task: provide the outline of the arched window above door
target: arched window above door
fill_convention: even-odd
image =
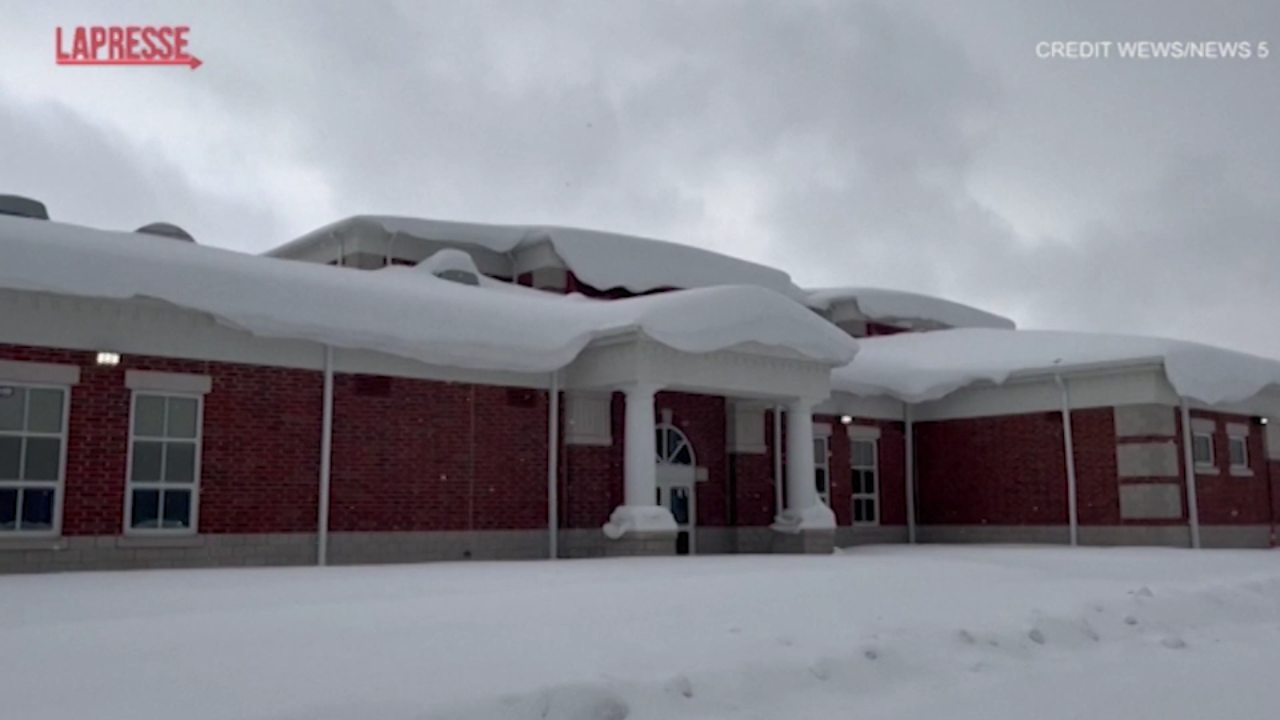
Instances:
[[[665,422],[655,426],[657,455],[656,459],[659,464],[690,466],[696,465],[693,449],[686,435],[679,429],[669,422]]]

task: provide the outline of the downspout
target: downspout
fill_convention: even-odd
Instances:
[[[1194,459],[1192,431],[1190,419],[1189,406],[1185,398],[1180,398],[1180,406],[1182,430],[1184,475],[1187,495],[1189,528],[1191,537],[1191,547],[1197,549],[1201,547],[1197,492]]]
[[[908,540],[909,544],[916,544],[917,540],[916,517],[916,486],[915,463],[914,430],[914,421],[912,415],[912,408],[910,404],[904,404],[905,456],[906,505]]]
[[[780,516],[784,510],[783,464],[782,449],[782,406],[775,406],[773,410],[773,445],[774,467],[775,503],[775,517]]]
[[[317,561],[320,566],[328,565],[328,534],[330,502],[332,439],[333,415],[333,348],[327,344],[324,348],[322,424],[319,501],[318,506]]]
[[[1070,546],[1078,546],[1078,519],[1076,474],[1073,443],[1073,433],[1071,421],[1068,391],[1065,383],[1060,374],[1055,374],[1054,378],[1061,392],[1061,414],[1063,425],[1063,436],[1067,475],[1068,493],[1068,506]]]
[[[548,428],[548,518],[549,540],[549,557],[552,561],[558,558],[558,460],[559,438],[559,371],[551,373],[549,395]]]

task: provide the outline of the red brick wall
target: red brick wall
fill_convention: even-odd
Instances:
[[[916,437],[919,521],[923,524],[989,524],[1010,525],[1055,524],[1067,522],[1066,483],[1061,421],[1057,413],[1042,413],[917,423],[914,427]]]
[[[879,428],[882,433],[877,445],[880,516],[880,525],[906,525],[906,461],[904,425],[900,422],[854,418],[853,424]],[[830,441],[831,504],[839,525],[846,526],[852,524],[850,461],[851,443],[846,426],[841,423],[839,416],[816,416],[815,421],[831,424],[832,430]]]
[[[1192,418],[1210,418],[1217,421],[1217,429],[1214,435],[1214,460],[1218,471],[1217,475],[1197,474],[1196,479],[1200,521],[1201,525],[1266,524],[1273,522],[1273,497],[1266,454],[1264,428],[1254,423],[1251,417],[1196,411],[1191,411]],[[1231,472],[1226,427],[1227,423],[1247,424],[1250,428],[1247,442],[1249,463],[1253,477],[1232,476]],[[1183,437],[1179,426],[1179,440]]]
[[[341,375],[335,378],[335,391],[331,528],[335,531],[376,531],[533,529],[546,527],[547,410],[546,393],[498,387],[391,378],[369,381],[363,376]]]
[[[212,375],[214,389],[205,396],[199,530],[206,533],[311,531],[315,529],[320,425],[321,381],[320,373],[220,363],[125,355],[118,367],[97,367],[93,352],[0,346],[0,359],[72,364],[81,367],[81,381],[71,391],[63,521],[64,535],[120,534],[123,527],[131,391],[125,385],[125,372],[131,369]]]

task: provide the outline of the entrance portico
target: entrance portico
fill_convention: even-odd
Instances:
[[[830,366],[787,349],[757,346],[707,353],[684,353],[638,335],[592,345],[565,371],[566,389],[577,391],[621,391],[625,398],[623,450],[623,499],[603,527],[608,555],[696,553],[697,477],[694,449],[672,424],[669,414],[659,420],[654,398],[660,390],[749,399],[787,406],[786,452],[788,477],[807,479],[787,484],[786,505],[772,526],[779,539],[772,544],[777,551],[831,551],[836,517],[819,497],[813,482],[813,443],[812,408],[828,394]]]

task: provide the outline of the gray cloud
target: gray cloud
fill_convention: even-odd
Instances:
[[[187,6],[143,2],[33,10],[30,4],[0,36],[0,186],[45,198],[61,217],[115,227],[169,217],[220,244],[260,250],[346,214],[384,212],[495,222],[555,222],[665,237],[780,265],[806,284],[867,284],[939,293],[1013,315],[1024,325],[1150,333],[1201,339],[1280,356],[1280,337],[1266,331],[1280,291],[1272,269],[1280,259],[1280,134],[1272,129],[1280,112],[1279,57],[1253,61],[1045,61],[1034,57],[1039,40],[1274,40],[1280,11],[1268,2],[1193,3],[911,2],[579,2],[253,3]],[[89,79],[52,66],[47,41],[54,24],[178,17],[192,26],[193,49],[207,64],[195,73],[105,70]]]

